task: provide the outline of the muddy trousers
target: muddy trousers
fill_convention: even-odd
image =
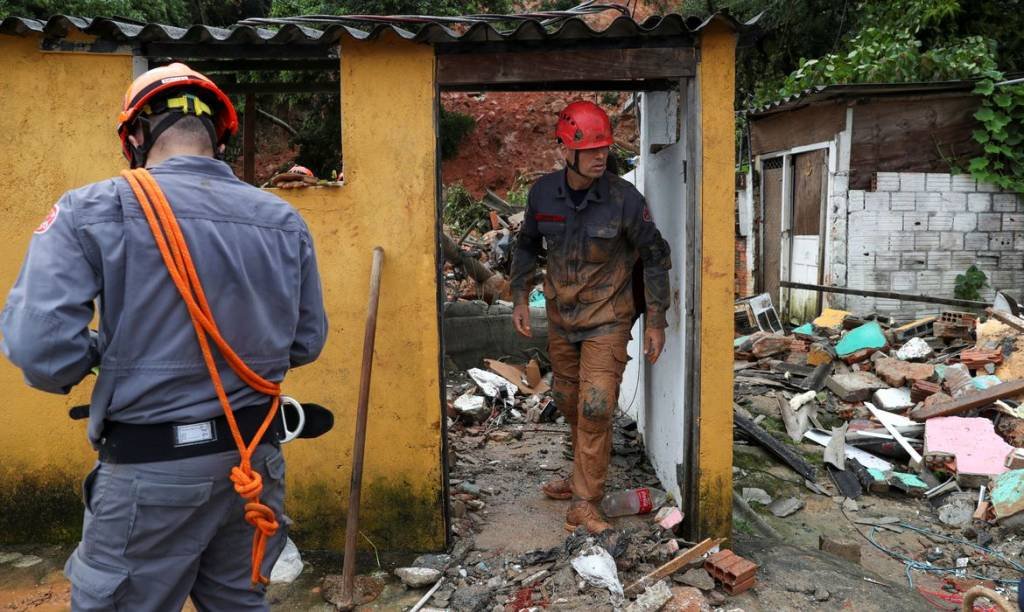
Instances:
[[[72,585],[72,608],[74,612],[112,611],[157,612],[180,610],[189,596],[199,611],[269,611],[263,586],[251,587],[251,553],[254,528],[243,520],[245,501],[236,494],[228,476],[239,455],[234,451],[180,460],[137,464],[98,463],[83,485],[85,512],[82,540],[68,560],[64,570]],[[285,545],[288,520],[283,515],[285,462],[279,450],[270,445],[260,445],[253,456],[253,467],[263,478],[262,502],[274,510],[281,527],[268,542],[262,570],[267,577]]]
[[[612,443],[612,421],[618,402],[619,388],[627,359],[627,344],[630,338],[629,330],[625,329],[572,343],[553,330],[549,332],[549,356],[554,374],[553,395],[557,406],[571,428],[574,455],[571,485],[574,499],[599,502],[603,496]]]

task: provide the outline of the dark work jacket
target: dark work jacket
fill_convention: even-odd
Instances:
[[[670,297],[668,272],[671,268],[670,249],[655,225],[642,195],[626,180],[607,172],[592,185],[585,199],[577,209],[570,197],[564,170],[542,176],[530,190],[524,222],[519,234],[511,271],[511,284],[515,305],[527,304],[537,256],[547,249],[547,271],[544,286],[549,326],[573,342],[609,332],[621,326],[630,327],[636,311],[632,290],[632,270],[639,256],[644,270],[647,327],[665,329]]]

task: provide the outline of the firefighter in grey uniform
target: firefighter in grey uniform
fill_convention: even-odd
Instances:
[[[24,263],[1,316],[4,355],[23,371],[26,384],[47,392],[65,394],[98,366],[98,373],[89,409],[88,436],[100,459],[83,484],[85,508],[82,540],[64,567],[72,585],[72,610],[179,611],[189,595],[200,611],[268,610],[263,583],[286,542],[287,518],[283,512],[285,464],[279,446],[282,419],[276,418],[251,455],[251,478],[263,481],[259,502],[271,510],[278,527],[266,529],[262,564],[253,561],[254,526],[242,519],[247,505],[228,478],[240,457],[204,361],[190,315],[165,266],[137,197],[123,177],[71,190],[61,197],[32,237]],[[289,369],[316,360],[325,342],[328,327],[310,231],[296,210],[277,197],[240,181],[217,156],[238,125],[230,100],[209,79],[179,63],[143,73],[128,89],[118,129],[132,167],[146,167],[173,208],[222,336],[249,368],[267,381],[281,382]],[[251,441],[274,400],[248,385],[233,369],[215,366],[242,438]],[[98,305],[99,332],[88,327]]]

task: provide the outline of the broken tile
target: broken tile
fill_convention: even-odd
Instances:
[[[990,497],[995,516],[997,521],[1013,516],[1024,510],[1024,470],[1011,470],[996,477],[993,481]]]
[[[683,514],[678,508],[669,506],[661,508],[656,515],[655,522],[663,528],[666,529],[671,529],[682,522],[683,518]]]
[[[851,314],[850,312],[834,309],[824,308],[821,313],[820,316],[813,320],[813,325],[819,327],[826,328],[841,329],[843,320],[847,316]]]
[[[648,587],[637,599],[625,608],[626,612],[656,612],[663,609],[668,602],[674,597],[666,581],[661,581]]]
[[[871,321],[846,333],[836,346],[836,351],[839,357],[844,357],[866,349],[880,349],[885,347],[887,343],[883,332],[878,322]]]

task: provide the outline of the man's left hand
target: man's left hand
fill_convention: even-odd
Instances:
[[[665,332],[664,328],[647,328],[644,337],[644,354],[650,364],[655,364],[664,349],[665,341]]]

